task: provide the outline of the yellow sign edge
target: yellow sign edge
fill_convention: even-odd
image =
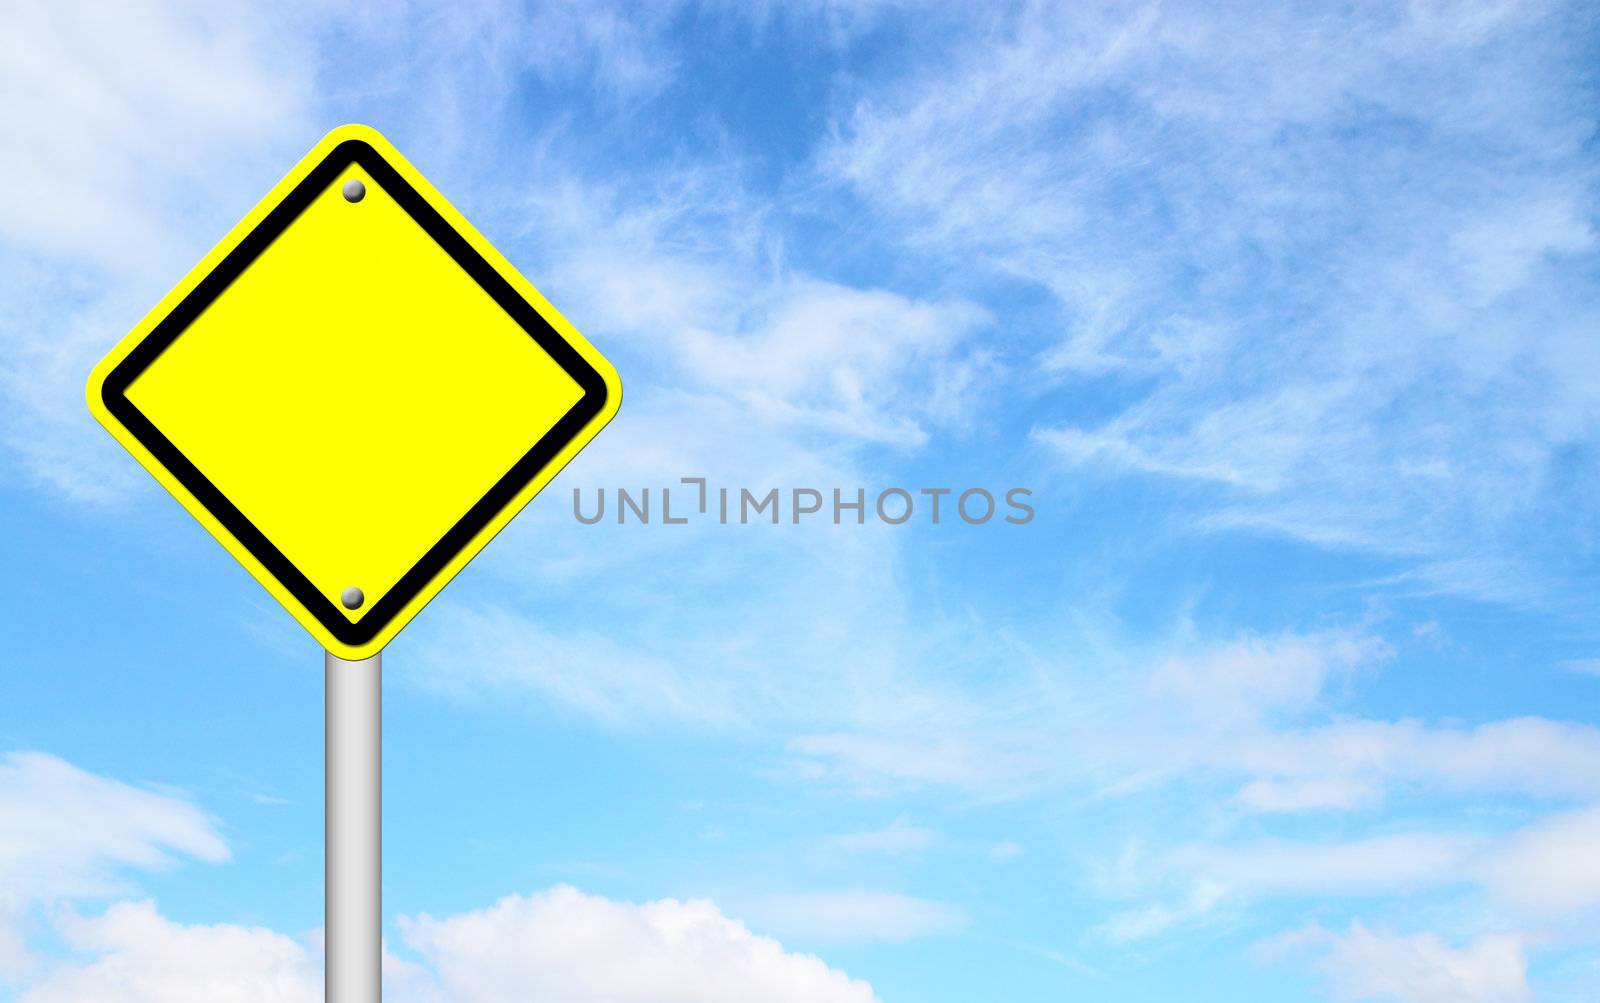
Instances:
[[[375,128],[351,123],[328,132],[92,369],[86,389],[87,405],[95,418],[298,622],[332,654],[351,661],[366,658],[382,650],[598,433],[619,411],[622,393],[620,378],[608,360]],[[359,139],[372,147],[601,375],[607,389],[603,407],[446,565],[367,642],[357,645],[345,644],[331,634],[148,450],[104,405],[103,385],[110,374],[194,288],[224,260],[306,176],[341,143]]]

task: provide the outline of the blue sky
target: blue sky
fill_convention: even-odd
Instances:
[[[89,418],[81,399],[88,368],[330,127],[353,120],[378,127],[617,365],[629,392],[619,418],[386,652],[385,900],[390,999],[417,1001],[1373,1000],[1424,1003],[1593,1000],[1600,989],[1600,638],[1595,619],[1600,300],[1595,111],[1600,22],[1580,3],[932,5],[881,3],[643,5],[132,3],[117,8],[22,0],[0,49],[0,625],[0,997],[27,1002],[320,998],[322,681],[320,650]],[[659,488],[696,475],[733,488],[1031,487],[1038,516],[1027,525],[579,525],[572,490]]]

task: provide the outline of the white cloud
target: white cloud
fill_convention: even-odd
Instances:
[[[112,440],[92,421],[83,400],[83,386],[92,363],[150,306],[118,293],[85,307],[62,307],[59,296],[53,310],[10,291],[17,278],[36,279],[44,289],[59,286],[59,278],[40,265],[19,263],[6,275],[0,275],[0,294],[12,305],[0,319],[0,340],[9,351],[0,361],[0,440],[28,482],[45,487],[77,502],[100,505],[125,498],[140,475]],[[16,262],[12,255],[0,255],[0,261]]]
[[[812,956],[786,952],[776,940],[751,933],[742,923],[727,918],[709,901],[660,900],[639,905],[612,902],[563,886],[535,896],[506,898],[486,909],[441,919],[422,916],[398,921],[405,944],[420,955],[436,975],[440,999],[490,1003],[545,999],[585,1003],[710,1003],[756,1000],[801,1003],[870,1003],[876,998],[868,984],[851,979]]]
[[[0,952],[15,965],[23,961],[18,932],[6,928],[33,907],[66,901],[107,897],[127,889],[125,872],[169,869],[185,856],[214,863],[229,859],[229,848],[208,815],[181,797],[146,790],[83,771],[57,758],[36,752],[19,752],[0,757],[0,909],[0,938],[13,946]]]
[[[1344,810],[1371,805],[1379,800],[1379,794],[1372,782],[1333,777],[1300,781],[1254,780],[1244,785],[1234,796],[1234,803],[1262,812],[1298,812],[1322,810]]]
[[[22,993],[20,1003],[256,1003],[265,999],[287,1003],[311,1003],[322,999],[321,960],[302,942],[265,929],[227,925],[196,925],[176,923],[161,916],[151,902],[122,902],[93,918],[69,916],[56,925],[68,949],[85,959],[56,964]]]
[[[752,902],[747,911],[765,927],[790,938],[829,943],[900,942],[954,932],[968,924],[964,911],[947,903],[898,893],[867,890],[840,890],[770,895]]]
[[[936,720],[884,719],[876,730],[816,732],[787,742],[804,775],[870,787],[875,784],[949,785],[997,796],[1064,784],[1126,793],[1217,779],[1238,781],[1232,802],[1258,812],[1350,810],[1380,803],[1387,794],[1518,795],[1560,800],[1600,798],[1600,727],[1539,717],[1518,717],[1466,725],[1369,718],[1340,712],[1360,679],[1393,659],[1391,646],[1375,635],[1360,630],[1239,637],[1212,643],[1181,635],[1142,657],[1110,647],[1107,664],[1054,664],[1049,673],[964,689],[932,707],[965,703],[963,710]]]
[[[499,608],[471,608],[446,602],[433,611],[427,643],[419,656],[428,669],[417,677],[423,686],[465,701],[518,697],[529,693],[611,725],[633,724],[641,720],[661,719],[728,724],[731,711],[712,683],[696,679],[671,661],[624,647],[611,637],[600,633],[557,634],[534,625],[528,618]]]
[[[1126,853],[1117,887],[1108,883],[1107,891],[1148,892],[1151,887],[1168,887],[1177,904],[1155,901],[1114,914],[1102,927],[1114,940],[1133,940],[1156,935],[1182,923],[1203,920],[1226,902],[1245,903],[1273,899],[1327,903],[1339,899],[1374,899],[1469,887],[1481,893],[1490,915],[1544,923],[1568,918],[1579,920],[1600,905],[1600,870],[1592,850],[1600,836],[1600,806],[1578,810],[1554,813],[1507,832],[1467,832],[1431,829],[1339,839],[1269,839],[1179,846],[1148,861]]]
[[[1194,882],[1187,895],[1175,904],[1156,903],[1115,913],[1096,929],[1114,943],[1127,943],[1145,940],[1160,935],[1177,926],[1208,917],[1225,899],[1229,890],[1227,886],[1211,879],[1201,879]]]
[[[263,928],[179,923],[166,918],[149,901],[118,901],[96,916],[83,916],[80,904],[128,892],[124,871],[165,869],[183,855],[217,863],[228,858],[228,848],[209,819],[189,802],[83,772],[57,758],[20,752],[0,761],[0,985],[12,986],[23,1003],[122,1001],[308,1001],[321,999],[320,937],[297,939]],[[524,1000],[531,995],[579,1003],[656,1003],[751,999],[872,1003],[873,990],[808,955],[795,954],[722,914],[712,902],[663,899],[638,905],[610,901],[563,886],[534,896],[511,896],[486,909],[438,918],[422,916],[397,920],[405,944],[422,962],[385,958],[391,998],[400,1002]],[[861,901],[879,922],[887,910],[903,935],[920,920],[926,926],[931,904],[867,896]],[[52,932],[52,951],[32,952],[28,940]]]
[[[1600,658],[1567,659],[1558,664],[1564,670],[1573,673],[1600,677]]]
[[[548,999],[572,1003],[714,1003],[755,999],[799,1003],[872,1003],[877,999],[868,983],[852,979],[813,956],[789,952],[771,938],[754,934],[707,901],[659,900],[637,905],[612,901],[562,886],[535,895],[509,897],[485,909],[444,917],[401,917],[397,922],[405,946],[421,958],[418,963],[385,954],[385,996],[397,1003],[490,1003]],[[59,916],[55,927],[70,955],[41,968],[21,985],[20,1003],[201,1003],[267,1000],[310,1003],[323,997],[320,936],[295,939],[266,929],[225,924],[183,924],[164,918],[150,902],[121,902],[97,917]]]
[[[682,362],[700,379],[745,401],[758,414],[777,414],[805,427],[904,446],[922,446],[926,436],[916,419],[948,420],[961,416],[982,363],[952,359],[956,347],[984,318],[984,313],[964,302],[921,302],[880,290],[865,290],[802,279],[778,286],[770,312],[763,312],[744,330],[722,334],[696,328],[684,332]]]
[[[1348,841],[1318,842],[1268,840],[1223,847],[1194,846],[1178,850],[1168,859],[1168,865],[1199,874],[1219,886],[1242,893],[1328,897],[1385,894],[1428,888],[1463,879],[1468,865],[1485,842],[1481,838],[1447,833],[1420,832],[1377,836]]]
[[[1347,719],[1323,725],[1239,734],[1203,756],[1210,762],[1266,777],[1357,781],[1387,785],[1409,785],[1455,793],[1515,793],[1550,798],[1579,798],[1600,796],[1595,770],[1600,764],[1600,728],[1530,716],[1489,722],[1469,727],[1434,725],[1412,720]]]
[[[930,739],[835,733],[802,736],[788,741],[787,750],[797,757],[799,774],[814,780],[837,780],[868,790],[886,783],[916,786],[935,784],[987,790],[1013,783],[1028,770],[1013,762],[1003,762],[987,742],[964,736]]]
[[[149,901],[119,901],[97,916],[80,915],[78,904],[128,892],[124,871],[167,869],[182,855],[216,863],[228,859],[228,847],[201,810],[173,795],[153,793],[82,771],[58,759],[37,753],[15,753],[0,759],[0,982],[15,988],[24,1003],[293,1001],[321,999],[320,937],[297,939],[263,928],[179,923],[166,918]],[[404,943],[423,963],[386,957],[386,977],[396,1003],[521,1001],[532,996],[576,1003],[702,1003],[751,999],[827,1003],[870,1003],[876,998],[866,983],[850,979],[813,956],[795,954],[723,914],[710,901],[659,900],[638,905],[610,901],[563,886],[536,895],[509,897],[486,909],[438,918],[421,916],[397,920]],[[857,903],[878,935],[909,936],[931,930],[940,915],[935,904],[907,898],[865,895]],[[47,929],[59,942],[48,955],[29,951],[28,937]],[[19,922],[40,904],[35,924]]]
[[[22,978],[40,964],[29,942],[39,914],[71,901],[103,899],[129,890],[129,872],[168,870],[186,857],[214,863],[229,860],[229,849],[212,820],[192,803],[174,794],[150,791],[81,770],[53,756],[35,752],[13,752],[0,757],[0,923],[0,985]]]
[[[1304,712],[1321,696],[1331,674],[1374,664],[1389,658],[1390,650],[1381,639],[1364,634],[1334,633],[1322,635],[1285,635],[1274,638],[1244,638],[1188,656],[1171,657],[1160,662],[1150,674],[1149,690],[1159,698],[1180,704],[1207,727],[1232,728],[1255,721],[1268,714]]]
[[[908,726],[904,732],[815,734],[788,742],[804,775],[820,781],[845,780],[868,793],[899,786],[949,785],[989,798],[1062,789],[1122,800],[1141,798],[1139,809],[1159,810],[1167,797],[1198,814],[1184,824],[1217,831],[1212,840],[1166,847],[1127,863],[1124,877],[1099,890],[1112,899],[1133,899],[1097,929],[1114,942],[1140,941],[1275,903],[1330,902],[1467,890],[1492,913],[1561,917],[1600,903],[1580,847],[1594,842],[1593,813],[1556,814],[1511,831],[1480,818],[1477,827],[1449,821],[1448,798],[1506,796],[1562,802],[1600,798],[1600,731],[1589,725],[1526,717],[1468,725],[1379,720],[1342,714],[1339,707],[1356,680],[1395,657],[1389,645],[1363,631],[1247,637],[1209,644],[1188,638],[1126,670],[1099,668],[1092,683],[1066,671],[1018,697],[982,689],[957,729]],[[1354,836],[1339,814],[1387,800],[1417,808],[1419,818],[1401,826],[1374,813]],[[1320,812],[1295,823],[1293,839],[1260,834],[1284,823],[1263,815]]]
[[[1478,863],[1474,872],[1496,898],[1516,908],[1536,913],[1560,913],[1600,906],[1600,827],[1600,805],[1545,818],[1517,833]]]
[[[14,985],[26,1003],[111,1000],[312,1000],[320,997],[320,960],[314,939],[297,940],[269,930],[225,924],[193,925],[167,920],[151,902],[119,902],[88,918],[69,908],[50,910],[50,924],[66,952],[47,961],[26,950],[20,911],[42,902],[66,905],[127,891],[120,870],[171,867],[177,853],[215,862],[227,859],[227,847],[203,813],[186,802],[85,773],[53,757],[30,753],[9,755],[0,765],[0,888],[0,930],[5,948],[0,977]],[[386,959],[392,997],[400,1001],[525,999],[529,993],[574,1002],[782,1000],[871,1003],[873,992],[812,956],[795,954],[725,915],[709,901],[660,900],[639,905],[614,902],[562,886],[537,895],[509,897],[486,909],[445,917],[399,918],[403,942],[422,962]],[[938,902],[883,892],[828,892],[771,897],[760,902],[774,925],[823,940],[899,940],[948,932],[965,922],[960,911]]]
[[[989,852],[990,859],[997,862],[1005,862],[1013,860],[1021,856],[1025,851],[1021,844],[1011,840],[1003,840],[990,847]]]
[[[874,854],[901,855],[926,849],[938,838],[938,834],[930,829],[912,824],[906,816],[900,816],[888,825],[879,829],[838,834],[827,838],[824,842],[827,848],[852,854]]]
[[[1258,946],[1265,957],[1310,951],[1317,955],[1316,966],[1325,976],[1335,999],[1379,1003],[1526,1003],[1535,997],[1527,981],[1527,965],[1522,937],[1511,934],[1486,934],[1455,948],[1435,934],[1399,935],[1373,931],[1357,921],[1343,934],[1335,934],[1315,927],[1282,935]]]
[[[1466,727],[1342,717],[1306,727],[1296,717],[1325,714],[1327,667],[1361,670],[1360,656],[1340,662],[1333,654],[1364,650],[1369,658],[1387,658],[1385,646],[1321,640],[1328,652],[1319,659],[1314,638],[1241,645],[1237,642],[1183,660],[1179,671],[1168,658],[1149,677],[1185,685],[1141,687],[1142,694],[1164,693],[1178,702],[1147,717],[1125,710],[1120,727],[1136,736],[1121,744],[1098,732],[1069,747],[1069,759],[1099,758],[1099,766],[1135,778],[1135,790],[1180,779],[1204,804],[1207,780],[1218,775],[1248,778],[1230,802],[1251,812],[1336,812],[1374,805],[1387,794],[1438,818],[1438,797],[1507,795],[1565,801],[1599,798],[1600,729],[1538,718],[1515,718]],[[1510,831],[1481,819],[1477,827],[1462,828],[1460,822],[1413,822],[1402,830],[1375,818],[1368,834],[1352,836],[1337,824],[1299,831],[1294,838],[1245,838],[1183,845],[1127,860],[1122,880],[1104,889],[1116,898],[1130,895],[1143,903],[1115,913],[1101,929],[1114,940],[1137,940],[1208,919],[1227,903],[1233,910],[1270,900],[1325,903],[1340,898],[1375,899],[1456,889],[1470,889],[1492,914],[1556,920],[1600,905],[1600,874],[1591,873],[1589,848],[1599,836],[1594,808],[1545,815]],[[1211,706],[1201,697],[1208,679],[1231,680],[1244,692],[1258,692],[1256,702]],[[1267,683],[1278,647],[1286,654],[1288,683]],[[1228,822],[1225,814],[1216,824],[1256,831],[1255,823]],[[1261,718],[1271,708],[1284,720]]]

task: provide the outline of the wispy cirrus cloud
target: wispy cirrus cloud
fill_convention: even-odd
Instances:
[[[752,901],[746,908],[767,926],[788,936],[808,941],[833,943],[898,942],[947,934],[961,929],[969,921],[962,910],[947,903],[899,893],[859,889],[775,894]]]
[[[25,2],[11,8],[9,28],[0,42],[0,87],[28,97],[0,108],[0,170],[9,180],[0,196],[0,310],[0,440],[29,481],[79,501],[102,504],[125,497],[131,478],[83,407],[82,388],[92,362],[120,337],[270,183],[309,129],[315,54],[307,29],[279,11],[198,3],[97,6]]]
[[[1567,70],[1583,60],[1581,36],[1561,29],[1581,16],[1573,6],[1457,3],[1435,8],[1372,6],[1341,20],[1241,4],[1199,12],[1131,5],[996,11],[985,28],[994,42],[854,104],[818,160],[823,175],[846,185],[909,246],[937,260],[959,258],[1043,287],[1059,304],[1060,332],[1033,331],[1038,357],[1055,370],[1057,408],[1037,418],[1035,438],[1078,470],[1150,475],[1203,486],[1202,525],[1250,529],[1402,557],[1414,566],[1409,585],[1521,602],[1552,598],[1542,517],[1591,464],[1593,419],[1600,404],[1592,339],[1600,302],[1581,278],[1596,258],[1588,86]],[[1080,389],[1100,406],[1079,410],[1067,398]]]
[[[1560,663],[1559,667],[1566,671],[1582,675],[1587,675],[1600,677],[1600,659],[1587,658],[1567,660]]]
[[[960,690],[961,715],[896,730],[819,733],[794,738],[788,746],[808,775],[872,784],[947,785],[995,794],[1065,784],[1114,791],[1157,790],[1174,783],[1234,784],[1232,803],[1254,812],[1345,810],[1374,805],[1390,791],[1398,796],[1500,794],[1568,801],[1600,796],[1594,773],[1600,765],[1600,730],[1587,723],[1528,716],[1463,725],[1411,718],[1383,719],[1347,712],[1342,706],[1358,692],[1351,678],[1378,672],[1392,654],[1387,641],[1362,630],[1204,641],[1169,639],[1169,655],[1154,651],[1113,664],[1058,665],[1052,675],[975,690]]]
[[[828,837],[823,843],[830,849],[852,854],[871,854],[898,855],[917,852],[928,848],[938,840],[939,834],[931,829],[913,824],[907,817],[902,815],[882,828],[855,832],[841,833]]]
[[[1547,815],[1509,831],[1489,824],[1473,830],[1448,822],[1415,822],[1402,829],[1320,839],[1271,838],[1179,845],[1151,854],[1144,847],[1128,846],[1116,869],[1106,872],[1106,889],[1112,896],[1141,898],[1141,903],[1115,912],[1098,929],[1115,943],[1144,940],[1215,921],[1217,917],[1274,902],[1314,902],[1324,909],[1342,901],[1363,909],[1390,897],[1460,893],[1507,927],[1584,939],[1582,931],[1600,908],[1600,874],[1584,850],[1600,830],[1600,810],[1588,806]]]
[[[0,907],[0,983],[26,973],[38,963],[29,948],[26,931],[36,910],[72,902],[101,900],[128,891],[133,873],[166,870],[189,858],[217,864],[230,858],[229,848],[211,818],[191,802],[174,795],[152,791],[84,771],[56,757],[36,752],[16,752],[0,757]]]
[[[1325,975],[1332,997],[1339,1000],[1382,1000],[1397,1003],[1524,1003],[1535,998],[1527,977],[1528,966],[1524,939],[1514,934],[1485,934],[1457,947],[1435,934],[1398,934],[1354,923],[1342,934],[1314,926],[1287,933],[1257,944],[1256,955],[1266,962],[1294,955],[1311,955],[1317,968]]]
[[[964,296],[921,296],[809,274],[786,259],[781,249],[797,221],[748,186],[739,155],[717,151],[698,159],[611,178],[584,177],[552,164],[552,182],[521,196],[526,215],[520,224],[535,242],[543,280],[593,332],[638,350],[655,368],[646,386],[715,393],[738,403],[758,422],[805,431],[837,445],[885,443],[909,450],[925,446],[935,430],[965,427],[995,393],[983,384],[1001,369],[979,336],[994,323],[991,314]]]

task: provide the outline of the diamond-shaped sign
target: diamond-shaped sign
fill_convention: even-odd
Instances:
[[[349,660],[380,650],[617,412],[622,388],[613,368],[380,134],[364,126],[345,126],[327,135],[93,371],[87,393],[94,416],[331,652]]]

